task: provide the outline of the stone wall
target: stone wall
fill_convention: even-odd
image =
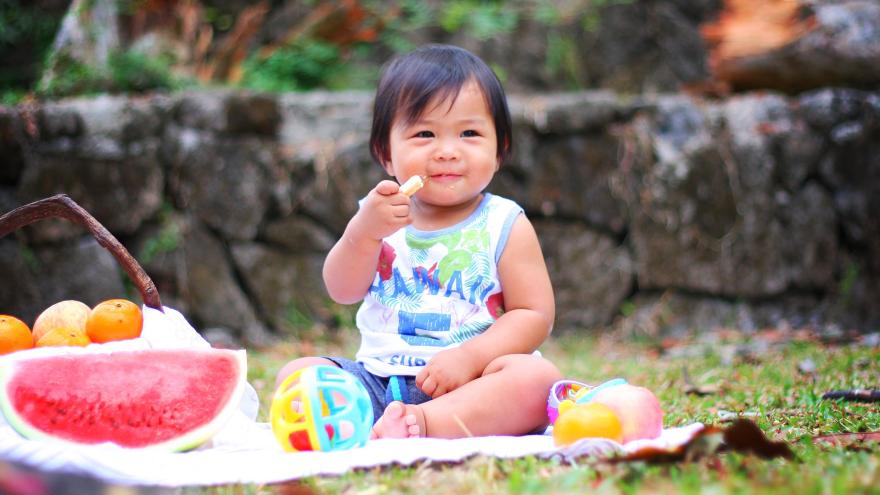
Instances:
[[[514,154],[490,188],[523,204],[538,231],[557,294],[557,329],[597,329],[621,320],[653,331],[708,330],[723,325],[747,330],[767,325],[876,328],[880,314],[880,93],[845,89],[823,89],[791,97],[770,93],[746,94],[722,100],[694,99],[679,95],[624,97],[609,91],[511,96],[516,138]],[[0,212],[60,192],[68,193],[123,242],[155,281],[165,304],[180,310],[204,333],[216,329],[257,346],[311,328],[331,328],[350,323],[353,309],[329,303],[320,278],[322,259],[356,209],[357,200],[384,175],[368,154],[371,94],[359,92],[270,95],[220,91],[139,97],[108,96],[0,108]],[[79,227],[61,220],[42,221],[0,240],[0,310],[32,321],[43,308],[61,299],[77,298],[91,305],[107,297],[137,296],[112,257]]]

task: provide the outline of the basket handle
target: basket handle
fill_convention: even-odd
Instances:
[[[162,311],[162,306],[158,292],[153,282],[140,265],[122,244],[102,225],[90,214],[66,194],[58,194],[19,207],[0,216],[0,238],[4,237],[12,231],[40,220],[52,217],[61,217],[85,227],[95,238],[99,244],[109,251],[117,260],[137,287],[146,306]]]

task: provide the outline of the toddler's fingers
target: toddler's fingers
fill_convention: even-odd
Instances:
[[[387,196],[395,194],[399,192],[400,186],[396,182],[389,180],[381,180],[374,189],[376,192],[382,195]]]
[[[439,385],[434,388],[433,393],[429,394],[432,398],[436,398],[441,396],[448,392],[447,388]]]
[[[405,218],[409,216],[410,212],[409,205],[393,205],[391,209],[393,216],[397,218]]]
[[[436,382],[430,377],[424,380],[420,388],[427,395],[433,397],[434,393],[438,386]]]

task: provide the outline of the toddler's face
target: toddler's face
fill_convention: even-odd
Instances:
[[[396,119],[390,133],[390,162],[385,164],[386,171],[397,178],[401,183],[414,175],[428,176],[428,183],[415,195],[419,202],[440,206],[453,206],[463,204],[474,199],[487,187],[499,165],[497,154],[497,140],[494,121],[480,87],[474,82],[468,82],[462,87],[453,104],[449,105],[449,100],[430,102],[421,116],[413,124],[405,125],[400,118]]]

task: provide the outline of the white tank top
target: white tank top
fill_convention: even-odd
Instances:
[[[384,239],[374,281],[357,313],[356,322],[361,334],[361,345],[356,357],[372,373],[380,376],[416,375],[436,352],[453,347],[485,331],[503,311],[503,297],[497,271],[497,265],[514,222],[523,209],[513,201],[486,193],[477,208],[468,218],[450,227],[435,231],[423,231],[409,226]]]

